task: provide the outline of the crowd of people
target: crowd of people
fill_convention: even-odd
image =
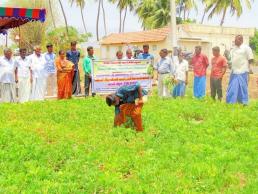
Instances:
[[[116,60],[124,60],[143,59],[152,61],[154,72],[153,79],[158,81],[158,95],[162,97],[184,97],[186,88],[189,80],[188,73],[190,65],[193,69],[194,74],[193,87],[193,93],[195,98],[203,98],[206,94],[206,85],[207,69],[211,61],[211,71],[210,80],[211,96],[214,100],[217,97],[221,101],[223,97],[222,90],[222,80],[230,63],[231,73],[226,98],[227,103],[237,103],[248,104],[248,78],[250,66],[253,62],[254,57],[251,48],[243,43],[243,36],[239,35],[235,37],[235,46],[230,53],[230,61],[220,54],[220,47],[213,47],[213,56],[210,61],[204,53],[203,55],[201,46],[195,46],[195,52],[191,60],[186,60],[184,51],[179,50],[175,56],[170,56],[167,49],[160,50],[160,59],[154,64],[154,56],[149,53],[149,45],[143,45],[143,50],[134,53],[129,47],[126,51],[125,57],[122,51],[117,51],[116,56]],[[40,46],[35,46],[33,54],[28,56],[26,49],[21,48],[19,57],[13,58],[11,49],[4,49],[4,56],[0,58],[0,92],[2,102],[15,102],[18,96],[18,102],[23,102],[39,100],[44,100],[46,96],[56,96],[60,99],[64,99],[71,98],[72,95],[80,95],[81,93],[79,62],[81,55],[76,46],[76,42],[71,42],[71,49],[68,51],[59,51],[58,56],[55,55],[52,43],[46,45],[47,52],[42,55]],[[94,47],[87,47],[87,56],[83,59],[82,68],[84,75],[84,96],[90,96],[90,88],[92,81],[92,74],[93,61],[97,59],[94,54]],[[174,84],[173,89],[165,83],[166,79],[170,79]],[[18,86],[18,95],[16,93],[16,83]],[[96,95],[92,92],[92,96]]]
[[[7,48],[4,49],[4,56],[0,58],[0,94],[2,102],[16,102],[18,97],[18,102],[22,103],[30,101],[35,101],[44,100],[46,95],[49,96],[56,96],[60,99],[66,99],[71,98],[72,95],[79,95],[81,91],[80,82],[80,74],[78,65],[80,58],[80,53],[76,47],[76,42],[71,42],[71,48],[68,52],[60,50],[57,57],[54,52],[52,43],[46,45],[47,52],[43,54],[40,46],[35,46],[33,54],[27,56],[27,50],[22,47],[19,51],[20,53],[18,57],[14,57],[11,49]],[[16,83],[18,87],[18,92],[16,89]]]
[[[189,80],[188,72],[191,66],[194,75],[193,82],[193,96],[198,99],[205,97],[206,93],[207,69],[211,62],[210,86],[211,96],[215,101],[217,97],[221,101],[223,97],[222,88],[222,80],[228,68],[231,71],[226,96],[226,102],[230,104],[239,103],[247,105],[249,100],[248,91],[248,87],[249,75],[254,58],[251,48],[247,45],[243,45],[243,36],[239,35],[235,37],[235,46],[230,52],[227,58],[220,53],[220,48],[216,46],[212,48],[213,57],[209,60],[207,56],[202,51],[201,46],[196,46],[194,54],[190,60],[186,60],[186,55],[180,48],[175,55],[169,56],[169,52],[166,48],[160,51],[160,59],[154,64],[154,56],[149,53],[149,45],[144,45],[142,51],[133,52],[130,48],[127,49],[125,57],[122,51],[117,51],[116,56],[116,60],[132,60],[136,59],[145,60],[150,60],[154,71],[153,79],[157,81],[158,95],[161,97],[184,97]],[[33,54],[27,56],[27,49],[21,48],[19,57],[13,57],[12,50],[8,48],[4,49],[4,56],[0,58],[0,94],[2,102],[16,102],[17,96],[20,103],[32,101],[44,100],[46,95],[51,96],[57,95],[57,99],[67,99],[81,94],[79,62],[82,54],[76,49],[77,42],[71,42],[71,49],[67,51],[60,50],[56,57],[53,47],[50,43],[46,45],[47,52],[42,55],[40,46],[35,46]],[[147,91],[143,89],[139,83],[133,85],[120,87],[115,93],[111,94],[106,97],[106,103],[110,106],[115,105],[115,114],[114,125],[119,126],[127,122],[127,118],[131,118],[137,131],[143,131],[141,116],[141,112],[144,102],[143,97],[147,95]],[[84,93],[86,97],[90,95],[90,88],[92,81],[92,69],[96,58],[94,54],[94,47],[87,47],[87,56],[83,59],[82,66],[84,74]],[[166,84],[167,81],[173,83],[173,85]],[[17,93],[16,86],[18,86],[18,96]],[[91,92],[92,97],[96,94]]]
[[[188,82],[188,77],[189,65],[193,68],[194,77],[193,84],[193,96],[199,99],[205,97],[206,93],[207,69],[211,60],[210,88],[211,96],[215,101],[216,98],[221,101],[223,96],[222,91],[222,81],[227,69],[230,67],[230,71],[231,71],[229,83],[226,96],[226,102],[230,104],[239,103],[247,105],[249,100],[248,93],[248,88],[249,74],[251,71],[251,66],[254,61],[254,56],[251,48],[247,45],[243,45],[243,36],[239,35],[235,37],[235,47],[230,52],[230,61],[220,53],[220,48],[216,45],[212,50],[213,56],[210,61],[207,56],[202,53],[202,49],[200,46],[196,46],[194,55],[190,61],[185,61],[183,52],[179,51],[177,56],[169,58],[167,49],[160,50],[160,55],[161,59],[159,61],[154,67],[157,73],[156,79],[158,79],[158,92],[159,96],[167,97],[172,95],[174,97],[183,97],[185,94],[185,89]],[[175,84],[172,91],[165,85],[164,81],[169,75]]]

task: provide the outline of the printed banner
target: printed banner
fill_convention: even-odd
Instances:
[[[126,85],[131,85],[139,82],[143,88],[149,91],[152,85],[152,79],[148,73],[147,74],[148,69],[151,64],[151,60],[101,60],[99,61],[94,61],[94,66],[92,74],[92,91],[96,93],[106,94],[114,92],[120,87]]]

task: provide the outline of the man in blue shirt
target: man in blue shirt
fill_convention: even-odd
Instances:
[[[143,45],[143,53],[141,53],[138,55],[138,59],[142,59],[151,60],[153,61],[154,60],[154,56],[153,55],[149,53],[149,45],[147,44],[145,45]]]
[[[56,73],[55,60],[56,56],[53,51],[53,45],[50,43],[49,43],[46,45],[47,51],[44,55],[46,63],[46,71],[48,75],[47,82],[47,96],[56,96],[57,94],[57,77]]]
[[[154,66],[154,70],[155,70],[158,77],[158,95],[161,97],[169,97],[169,90],[172,88],[168,88],[165,84],[165,80],[169,77],[171,77],[171,82],[175,71],[175,66],[172,59],[168,56],[168,50],[166,49],[162,49],[160,52],[160,60]]]
[[[115,126],[119,126],[125,123],[126,123],[127,117],[131,118],[137,131],[143,131],[142,123],[141,112],[143,105],[143,95],[147,95],[147,91],[143,89],[142,88],[139,83],[136,83],[136,84],[128,86],[123,86],[119,88],[116,92],[116,93],[108,95],[106,98],[106,102],[108,106],[115,106],[115,113],[114,124]],[[138,101],[136,100],[139,99]]]
[[[78,42],[74,41],[72,42],[71,43],[71,50],[67,51],[66,56],[67,60],[71,61],[74,65],[74,75],[72,85],[73,85],[72,92],[73,94],[78,95],[81,93],[80,80],[80,74],[79,70],[78,65],[80,58],[80,53],[77,49],[76,47],[77,43]]]

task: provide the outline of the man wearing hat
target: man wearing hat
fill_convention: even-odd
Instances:
[[[46,63],[47,81],[47,96],[56,96],[57,94],[57,78],[56,73],[55,60],[56,56],[53,51],[53,45],[50,43],[49,43],[46,45],[47,51],[44,55],[44,56]]]
[[[137,84],[127,86],[123,86],[119,88],[116,92],[116,93],[108,95],[106,98],[106,102],[108,106],[115,106],[115,111],[114,126],[121,126],[121,125],[126,123],[128,118],[132,119],[134,126],[136,129],[136,131],[143,131],[141,112],[143,105],[143,96],[147,95],[147,91],[143,89],[142,88],[139,83],[135,83]]]

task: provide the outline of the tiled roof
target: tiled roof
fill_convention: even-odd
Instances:
[[[153,42],[157,42],[165,40],[169,33],[169,27],[166,27],[158,29],[143,31],[138,32],[118,33],[114,33],[109,35],[101,40],[101,44],[103,45],[110,44],[127,44],[136,43]]]

